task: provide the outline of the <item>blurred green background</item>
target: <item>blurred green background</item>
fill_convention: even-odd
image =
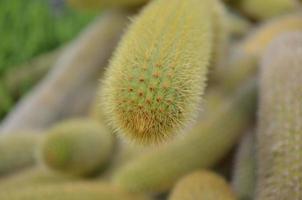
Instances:
[[[21,65],[33,58],[56,49],[73,38],[95,17],[96,13],[86,13],[74,11],[66,6],[63,0],[0,0],[0,118],[4,116],[12,107],[18,99],[9,96],[9,92],[4,90],[9,90],[1,83],[5,78],[6,74],[13,74],[8,71],[16,72]],[[24,91],[19,95],[22,96],[26,91]],[[27,90],[31,87],[26,87]]]

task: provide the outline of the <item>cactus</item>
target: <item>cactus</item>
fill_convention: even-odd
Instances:
[[[61,200],[81,200],[85,199],[90,200],[151,200],[144,195],[138,194],[133,194],[119,189],[106,183],[98,182],[80,182],[78,183],[67,183],[48,185],[43,186],[43,185],[33,187],[19,188],[12,190],[8,190],[0,193],[0,199],[7,200]]]
[[[111,7],[133,7],[142,5],[148,1],[149,0],[67,0],[68,3],[75,8],[87,10],[98,10]]]
[[[193,127],[193,128],[185,137],[163,146],[158,147],[149,153],[144,154],[130,162],[115,173],[113,180],[117,184],[126,189],[132,191],[157,192],[161,192],[169,190],[178,179],[182,176],[193,170],[212,166],[218,162],[232,147],[240,135],[243,129],[247,127],[251,121],[255,107],[255,87],[254,82],[246,85],[232,97],[221,99],[220,105],[208,110],[209,114]]]
[[[211,11],[210,0],[171,0],[167,1],[155,0],[145,7],[130,27],[117,50],[105,75],[102,91],[102,107],[109,123],[124,136],[135,142],[146,144],[158,143],[169,139],[186,126],[196,115],[205,85],[207,70],[211,54],[212,44]]]
[[[216,174],[212,172],[208,171],[198,171],[189,174],[183,178],[177,183],[170,196],[168,200],[236,200],[235,196],[231,188],[228,184],[223,178]]]
[[[239,146],[236,157],[234,169],[233,174],[232,185],[236,194],[237,194],[239,200],[253,200],[254,198],[254,194],[256,182],[256,153],[255,140],[256,140],[255,136],[254,131],[253,131],[246,133],[242,139]]]
[[[244,35],[249,32],[252,26],[252,23],[247,19],[240,15],[236,13],[230,12],[228,12],[228,16],[227,21],[228,19],[228,24],[230,31],[231,35],[236,38],[238,38]]]
[[[290,33],[281,36],[272,43],[265,54],[261,64],[260,81],[261,88],[260,89],[259,126],[257,137],[257,141],[259,149],[258,154],[258,168],[257,199],[266,200],[296,200],[301,199],[302,183],[302,162],[301,158],[302,146],[302,126],[301,122],[302,116],[302,106],[301,102],[302,96],[302,92],[301,88],[302,82],[301,76],[302,72],[302,32]]]
[[[107,130],[104,126],[92,120],[86,119],[73,119],[61,123],[57,125],[50,130],[41,147],[41,159],[49,168],[66,173],[81,176],[90,175],[97,172],[106,166],[113,150],[114,143],[112,135]]]
[[[212,78],[221,84],[219,85],[224,85],[224,87],[227,91],[231,91],[241,82],[247,79],[251,76],[255,75],[258,70],[258,61],[263,53],[265,49],[273,39],[284,33],[294,31],[302,31],[302,13],[294,13],[271,20],[252,31],[251,33],[238,44],[233,47],[234,51],[233,51],[229,62],[225,68],[220,68],[220,70],[215,71],[214,78]]]
[[[30,168],[11,175],[7,177],[0,179],[0,193],[5,191],[9,189],[9,190],[22,188],[27,187],[32,187],[42,185],[49,185],[53,184],[80,181],[80,179],[76,177],[70,176],[63,176],[60,174],[55,173],[44,168],[45,167],[38,166],[36,167]]]
[[[8,134],[1,134],[0,137],[0,176],[6,175],[24,168],[31,166],[35,164],[35,153],[41,138],[39,134],[29,133],[12,133]]]
[[[262,20],[271,18],[280,15],[284,14],[289,13],[297,9],[298,4],[296,0],[245,0],[242,0],[238,1],[237,5],[242,11],[243,12],[247,14],[251,17],[255,19]]]

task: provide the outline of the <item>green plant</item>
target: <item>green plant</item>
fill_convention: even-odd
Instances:
[[[302,92],[301,88],[302,82],[301,76],[302,72],[302,48],[302,32],[290,33],[281,36],[270,45],[262,61],[260,73],[260,87],[259,126],[257,138],[258,152],[258,167],[257,200],[284,200],[293,199],[297,200],[301,198],[302,184],[302,172],[301,168],[302,164],[301,158],[302,146],[302,128],[301,124],[302,112],[302,106],[301,102],[302,96]]]
[[[90,10],[97,10],[112,7],[133,7],[137,6],[142,5],[148,1],[149,0],[67,0],[69,4],[73,7],[81,9]]]
[[[236,200],[235,195],[230,187],[227,182],[223,178],[216,174],[210,171],[197,171],[187,175],[178,181],[178,182],[170,195],[169,200]]]
[[[86,119],[72,119],[58,124],[49,131],[41,148],[41,159],[49,168],[69,174],[78,175],[89,175],[98,172],[106,166],[112,153],[114,144],[113,137],[103,125],[92,120]]]
[[[102,90],[102,105],[105,115],[112,126],[125,136],[136,142],[143,143],[158,143],[168,139],[189,123],[196,114],[205,86],[205,82],[212,51],[212,11],[207,8],[212,4],[207,0],[172,0],[166,1],[156,0],[148,4],[134,21],[119,46],[105,75]],[[160,20],[157,19],[160,14]]]

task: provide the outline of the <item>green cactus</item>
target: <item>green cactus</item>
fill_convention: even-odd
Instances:
[[[35,154],[41,138],[39,134],[29,133],[9,133],[5,134],[1,134],[0,137],[0,176],[6,175],[19,170],[33,165],[36,163]]]
[[[254,199],[254,195],[256,183],[256,154],[255,139],[256,141],[255,135],[253,130],[252,132],[248,132],[242,139],[238,148],[235,163],[233,174],[232,184],[233,188],[239,199],[240,200],[252,200]]]
[[[235,195],[232,190],[228,184],[223,178],[216,174],[212,172],[208,171],[197,171],[192,173],[191,173],[178,181],[169,198],[169,200],[236,200]]]
[[[102,93],[103,97],[101,102],[104,109],[104,113],[111,125],[123,135],[135,142],[149,144],[162,142],[170,138],[186,126],[196,115],[205,85],[207,70],[211,56],[212,42],[211,13],[211,1],[205,0],[171,0],[167,1],[155,0],[146,6],[130,27],[118,48],[107,72],[103,84]]]
[[[213,76],[215,81],[220,82],[220,85],[223,85],[226,90],[226,92],[231,91],[236,88],[239,83],[247,79],[251,76],[255,75],[258,70],[258,61],[266,48],[273,39],[284,33],[294,31],[302,31],[302,13],[294,13],[271,20],[270,21],[251,31],[251,33],[238,44],[231,48],[235,50],[233,51],[227,67],[218,69]]]
[[[89,10],[97,10],[112,7],[133,7],[142,5],[148,1],[150,0],[67,0],[68,3],[75,8]]]
[[[261,64],[260,81],[260,87],[259,127],[257,136],[258,156],[258,168],[257,200],[296,200],[301,199],[302,183],[302,162],[301,158],[302,146],[302,126],[301,122],[302,116],[302,106],[301,102],[302,96],[302,88],[301,90],[302,81],[301,77],[302,71],[302,32],[297,32],[286,34],[281,36],[272,43],[265,54]]]
[[[67,183],[48,185],[42,185],[33,187],[19,188],[12,190],[8,190],[4,192],[0,192],[0,199],[7,200],[61,200],[85,200],[83,199],[92,200],[151,200],[144,195],[138,194],[133,194],[119,189],[106,183],[98,182],[82,182],[80,183]]]
[[[249,20],[238,14],[233,12],[228,12],[228,19],[227,17],[228,24],[230,31],[231,35],[235,38],[238,38],[244,35],[249,32],[252,26],[252,24]]]
[[[7,191],[5,190],[10,190],[22,188],[27,187],[31,187],[43,185],[47,185],[61,183],[80,181],[80,179],[76,177],[70,176],[63,176],[40,166],[35,167],[27,169],[11,175],[0,179],[0,193]]]
[[[114,141],[112,136],[104,126],[92,120],[86,119],[73,119],[61,123],[50,130],[43,143],[41,149],[41,159],[49,168],[69,174],[83,176],[92,174],[98,172],[106,166],[113,151]]]
[[[280,15],[292,12],[292,11],[297,10],[298,2],[295,0],[239,0],[237,4],[238,8],[251,17],[255,19],[262,20],[271,18]]]
[[[161,192],[169,190],[178,179],[189,172],[195,169],[213,166],[231,149],[242,132],[251,122],[255,108],[255,101],[256,95],[255,82],[246,85],[232,97],[221,99],[220,105],[208,110],[209,114],[202,118],[185,137],[163,146],[158,147],[149,153],[144,154],[133,160],[116,172],[113,179],[115,183],[128,190],[133,191],[156,192]]]

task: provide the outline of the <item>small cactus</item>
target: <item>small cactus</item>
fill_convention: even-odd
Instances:
[[[135,142],[147,144],[159,143],[170,138],[182,129],[196,116],[201,97],[205,87],[205,82],[212,51],[212,34],[210,0],[171,0],[167,1],[159,0],[154,0],[147,6],[143,10],[135,20],[124,37],[114,56],[103,82],[102,101],[105,115],[112,126],[122,134]]]
[[[216,174],[212,172],[208,171],[198,171],[189,174],[183,178],[177,183],[170,196],[168,200],[236,200],[235,195],[231,188],[228,184],[223,178]]]
[[[253,200],[254,198],[254,194],[256,183],[256,149],[255,145],[256,141],[255,135],[253,131],[246,133],[242,139],[239,146],[236,157],[233,175],[232,184],[234,190],[237,195],[239,200]]]
[[[33,165],[36,163],[35,154],[41,138],[39,134],[33,133],[11,133],[7,134],[1,134],[0,137],[0,176],[6,175],[8,174]]]
[[[49,168],[70,174],[77,175],[90,175],[97,172],[106,166],[113,150],[114,142],[112,135],[107,130],[104,126],[92,120],[86,119],[73,119],[59,124],[50,130],[43,143],[41,149],[41,159]]]
[[[148,1],[149,0],[67,0],[68,3],[72,6],[79,9],[90,10],[97,10],[112,7],[132,7],[142,5]]]
[[[199,168],[210,167],[217,163],[232,147],[244,129],[251,123],[255,109],[256,89],[254,81],[242,87],[233,97],[221,99],[220,105],[208,110],[208,114],[188,132],[186,136],[169,144],[159,147],[150,152],[144,154],[130,162],[116,172],[113,179],[115,183],[128,190],[133,191],[156,192],[163,192],[169,190],[178,179],[191,171]]]
[[[4,192],[0,192],[0,199],[7,200],[61,200],[108,200],[150,200],[150,198],[140,194],[133,194],[119,189],[106,183],[98,182],[96,181],[94,182],[64,183],[58,184],[30,187],[21,188],[17,188],[14,190],[8,190]]]
[[[265,54],[261,65],[260,80],[260,95],[259,126],[257,138],[258,148],[258,169],[257,200],[300,200],[302,196],[302,161],[301,157],[302,147],[302,106],[301,102],[302,96],[302,81],[301,77],[302,73],[302,32],[290,33],[281,36],[272,43]]]
[[[276,16],[281,15],[292,12],[292,11],[297,10],[298,2],[295,0],[241,0],[239,1],[238,1],[237,5],[242,11],[243,12],[247,14],[251,17],[255,19],[262,20],[271,18]]]

